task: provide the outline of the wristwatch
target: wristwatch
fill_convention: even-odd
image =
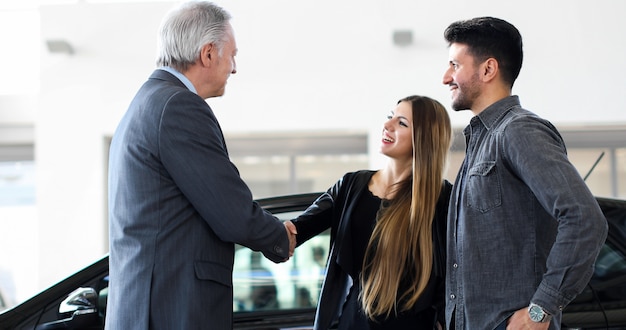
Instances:
[[[531,320],[534,322],[546,323],[551,321],[552,316],[548,313],[540,306],[531,302],[528,308],[529,315]]]

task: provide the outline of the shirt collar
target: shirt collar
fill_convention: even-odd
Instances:
[[[195,88],[189,79],[183,74],[177,70],[171,67],[167,66],[164,66],[159,68],[160,69],[170,73],[180,80],[189,90],[197,94],[197,92]]]
[[[515,95],[512,95],[496,102],[489,106],[476,116],[481,121],[484,126],[488,129],[494,125],[507,111],[509,109],[515,106],[520,106],[519,96]]]

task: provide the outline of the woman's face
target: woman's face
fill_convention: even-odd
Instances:
[[[384,124],[382,135],[381,153],[391,158],[402,160],[403,159],[412,159],[413,148],[412,135],[413,128],[412,115],[412,103],[404,101],[398,104],[388,117],[388,119]]]

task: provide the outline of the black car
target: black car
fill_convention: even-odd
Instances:
[[[317,299],[325,270],[324,264],[330,238],[326,233],[314,238],[298,248],[290,261],[280,264],[274,264],[258,257],[258,253],[239,247],[236,252],[233,279],[234,299],[233,303],[234,329],[308,329],[312,327]],[[28,300],[0,314],[0,329],[102,329],[105,315],[108,285],[108,255],[89,266]],[[597,261],[594,276],[583,292],[563,311],[563,329],[626,329],[626,201],[603,198],[596,198],[609,222],[609,235]],[[306,208],[320,194],[312,193],[263,199],[258,201],[264,208],[283,219],[289,219]]]

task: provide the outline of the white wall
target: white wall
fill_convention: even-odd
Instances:
[[[520,29],[525,41],[525,63],[515,89],[525,106],[558,124],[626,123],[625,72],[626,44],[622,42],[626,21],[621,17],[626,10],[626,2],[619,0],[575,1],[550,1],[529,0],[513,5],[509,2],[490,0],[461,1],[363,0],[225,0],[217,2],[231,12],[239,49],[237,74],[231,77],[224,98],[209,100],[226,131],[365,130],[371,132],[372,155],[376,155],[382,120],[398,99],[411,94],[425,94],[449,105],[448,90],[440,81],[447,62],[447,48],[442,36],[444,28],[453,20],[489,15],[507,19]],[[134,93],[154,68],[156,30],[162,17],[173,3],[47,5],[41,8],[41,28],[43,40],[61,38],[70,42],[76,50],[74,55],[51,54],[42,48],[42,82],[37,112],[34,116],[37,160],[41,287],[48,285],[107,252],[103,233],[105,226],[105,136],[110,136]],[[414,44],[407,47],[393,46],[392,33],[396,28],[413,30]],[[451,113],[454,126],[464,126],[470,118],[470,113]],[[382,160],[373,156],[372,167],[378,167]]]
[[[155,33],[161,17],[172,4],[68,5],[41,7],[42,42],[48,39],[64,39],[71,43],[75,51],[73,55],[51,54],[44,48],[42,54],[41,92],[38,113],[35,119],[35,154],[38,174],[37,189],[39,220],[41,287],[45,287],[101,256],[107,251],[104,234],[106,226],[105,212],[106,184],[105,137],[111,135],[117,122],[135,91],[154,66]]]

